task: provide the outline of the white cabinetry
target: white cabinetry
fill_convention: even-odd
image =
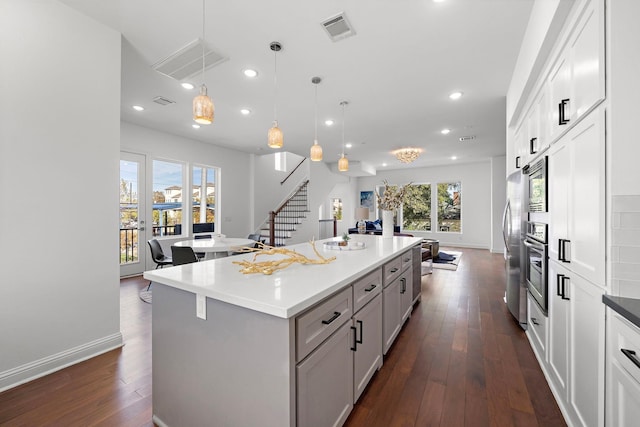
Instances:
[[[542,311],[535,301],[535,300],[528,292],[527,299],[527,321],[528,325],[527,334],[535,352],[541,360],[544,360],[547,346],[548,326],[548,319],[542,312]]]
[[[604,376],[604,333],[605,315],[602,301],[603,289],[593,284],[561,265],[551,260],[549,271],[550,290],[549,301],[549,338],[547,371],[550,375],[552,384],[560,405],[573,425],[592,426],[602,425],[604,420],[603,402]]]
[[[607,376],[606,408],[607,420],[606,425],[624,427],[637,425],[640,418],[640,329],[623,318],[618,314],[609,310],[609,317],[607,339]]]
[[[354,404],[358,399],[374,374],[382,365],[382,297],[379,291],[378,295],[363,308],[354,315],[352,324],[353,336],[353,343],[354,387]]]
[[[605,98],[604,17],[604,1],[598,0],[592,0],[587,2],[579,14],[577,21],[573,27],[565,46],[558,56],[548,76],[550,95],[551,138],[555,139],[596,106]]]
[[[600,286],[605,286],[605,157],[604,110],[600,107],[574,127],[561,139],[551,147],[548,166],[550,189],[549,187],[550,235],[549,254],[550,258],[567,264],[572,271]]]
[[[409,251],[393,260],[383,266],[384,281],[383,300],[383,352],[385,355],[395,340],[403,324],[409,316],[412,310],[413,293],[412,288],[412,280],[413,272],[411,266],[411,252]],[[408,261],[403,262],[403,259],[408,257]]]

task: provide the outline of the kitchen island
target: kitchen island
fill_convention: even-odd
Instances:
[[[344,421],[353,407],[354,387],[363,389],[367,381],[382,364],[383,330],[393,339],[401,326],[389,321],[393,316],[410,313],[402,301],[412,301],[410,280],[413,263],[412,248],[419,246],[421,239],[410,237],[385,238],[368,236],[352,236],[352,241],[364,242],[365,249],[340,251],[325,249],[321,240],[315,243],[323,257],[337,257],[332,263],[315,265],[296,264],[270,275],[240,273],[240,267],[232,262],[253,257],[249,254],[145,272],[143,276],[153,282],[152,360],[153,364],[153,419],[159,426],[302,426],[310,423],[332,425],[337,421]],[[353,366],[360,343],[376,330],[381,332],[373,337],[373,355],[363,374],[365,380],[352,378],[362,367]],[[311,246],[307,243],[287,247],[312,259],[316,257]],[[368,317],[364,328],[359,313]],[[327,393],[317,392],[324,389],[332,390]]]

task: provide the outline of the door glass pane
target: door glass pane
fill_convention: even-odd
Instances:
[[[453,183],[439,183],[437,189],[438,187],[438,231],[443,232],[461,232],[461,182],[455,182]]]
[[[183,181],[183,165],[180,163],[157,160],[153,160],[153,211],[152,215],[153,225],[153,236],[182,235]]]
[[[139,210],[138,197],[138,188],[139,176],[138,163],[122,160],[120,162],[120,191],[119,200],[120,222],[120,264],[134,263],[138,261],[139,238],[138,233]]]
[[[194,166],[192,177],[192,203],[193,201],[192,213],[193,233],[210,232],[215,231],[215,214],[216,192],[216,171],[214,168],[201,166]]]

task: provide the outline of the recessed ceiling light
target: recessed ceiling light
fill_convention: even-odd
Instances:
[[[200,127],[200,125],[196,124],[192,124],[192,127],[195,129],[199,129]]]
[[[181,83],[181,85],[184,89],[189,90],[195,89],[193,88],[196,87],[192,84],[188,82],[185,82]]]
[[[457,160],[457,156],[453,156],[452,155],[451,160]]]
[[[259,73],[255,70],[251,69],[245,69],[243,72],[246,77],[253,78],[257,76],[258,74]]]
[[[144,109],[144,107],[138,105],[134,105],[132,108],[137,111],[143,111]]]
[[[326,120],[325,123],[326,126],[332,126],[334,123],[334,121],[330,119],[328,120]]]
[[[434,3],[440,3],[446,1],[444,0],[433,0]]]
[[[461,98],[463,94],[463,92],[457,91],[458,92],[454,92],[449,95],[449,98],[453,100],[456,100]]]
[[[251,112],[251,110],[244,108],[245,109],[241,109],[240,111],[242,115],[249,115]]]
[[[346,143],[345,146],[347,148],[352,148],[352,143]]]
[[[382,166],[385,167],[387,166],[387,163],[383,163]]]
[[[449,134],[451,130],[447,128],[441,130],[441,134],[445,135]]]

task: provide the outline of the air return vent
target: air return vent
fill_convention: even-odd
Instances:
[[[470,142],[474,140],[475,140],[476,136],[475,135],[472,135],[468,136],[463,136],[459,138],[459,141],[462,142]]]
[[[169,99],[161,96],[155,96],[157,97],[153,98],[153,102],[164,106],[169,105],[175,103],[175,101]]]
[[[177,80],[181,80],[192,77],[202,72],[202,63],[203,45],[202,40],[197,39],[172,54],[166,58],[152,65],[153,69],[161,73]],[[207,70],[227,60],[227,58],[214,51],[204,43],[205,63],[205,69]]]
[[[355,31],[350,24],[344,12],[342,12],[337,15],[331,17],[322,22],[321,24],[333,42],[355,35]]]

